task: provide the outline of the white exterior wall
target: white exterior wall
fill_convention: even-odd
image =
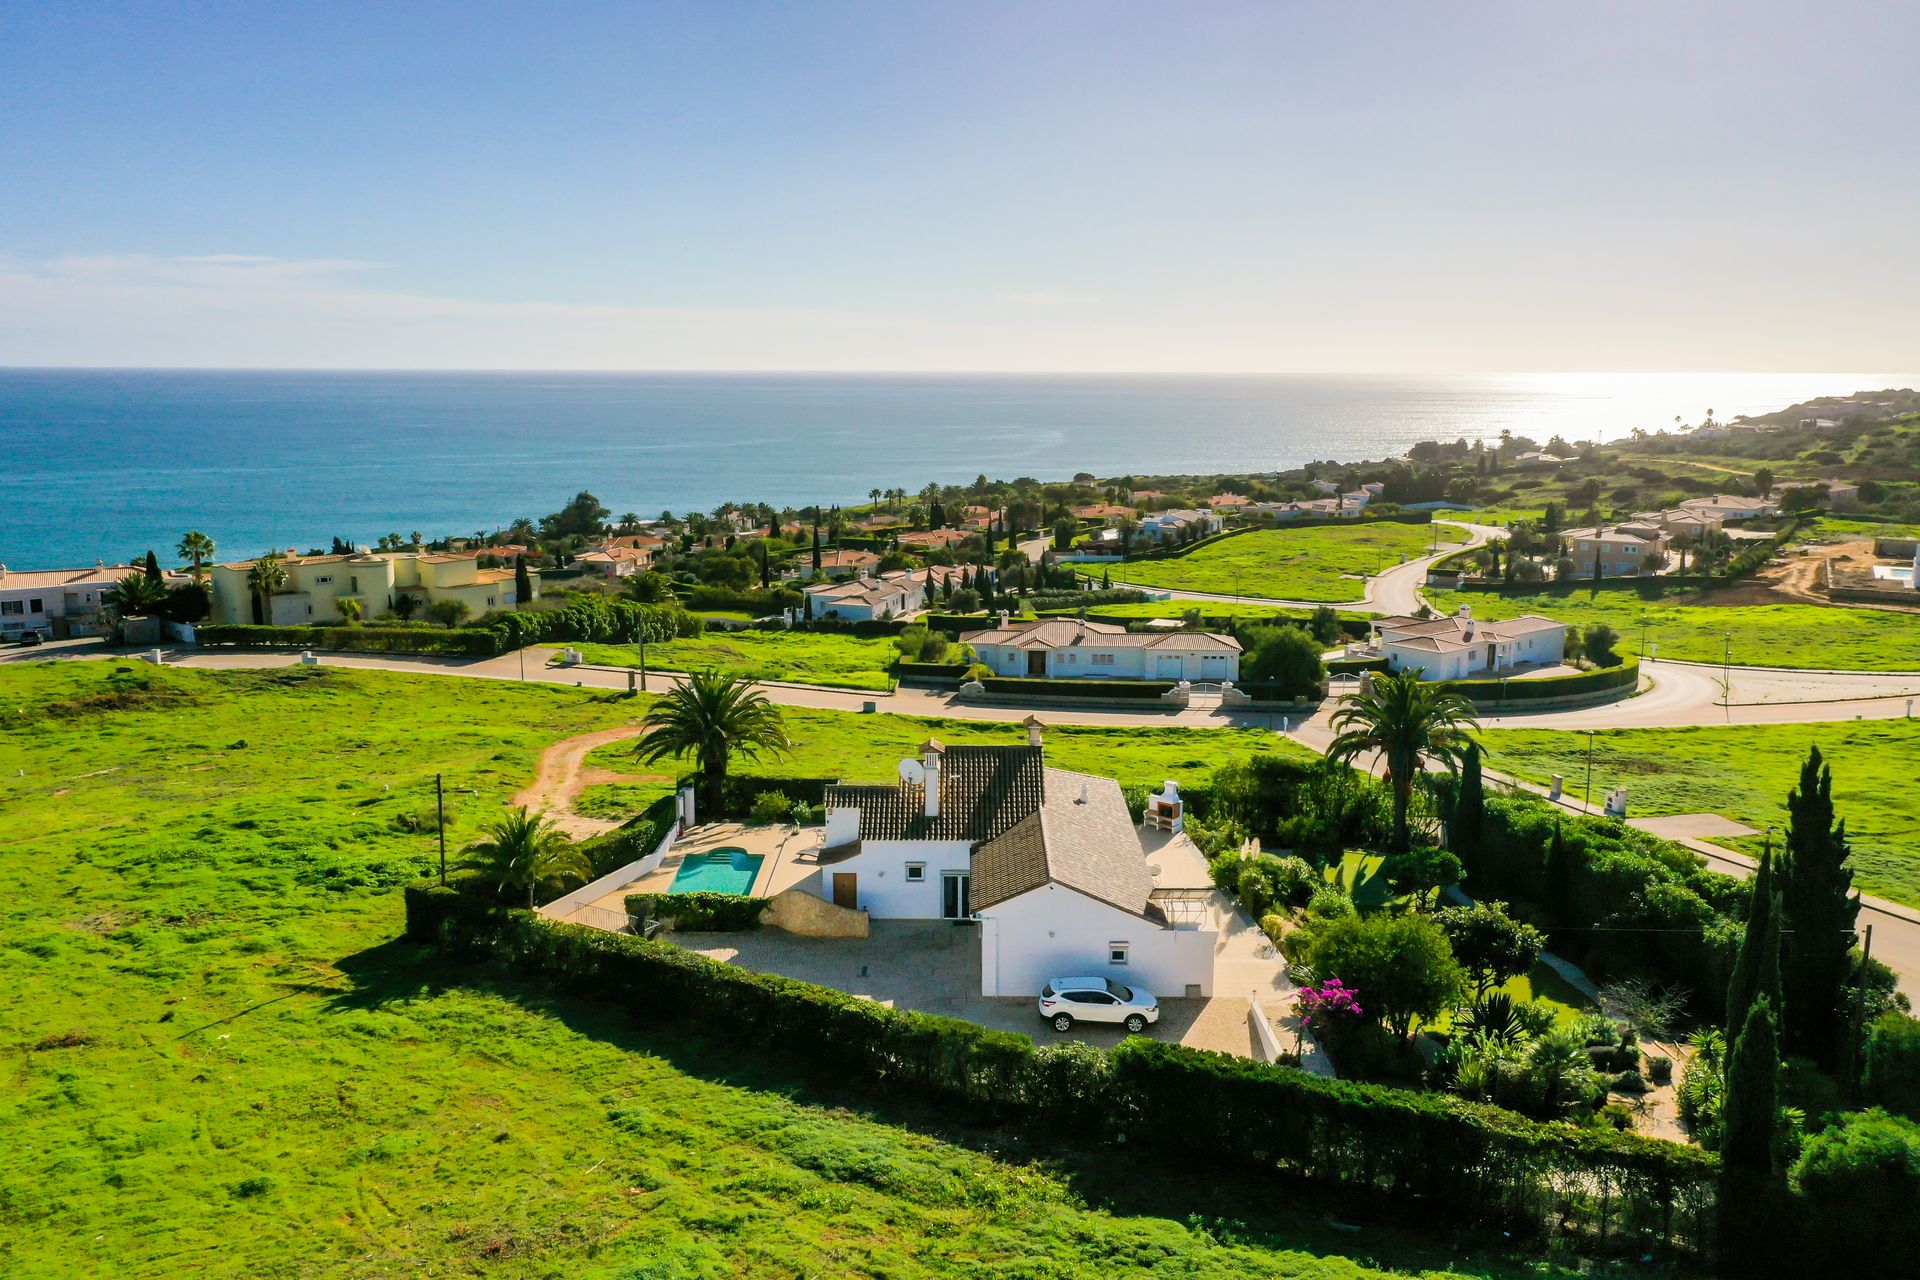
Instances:
[[[1186,680],[1198,682],[1238,681],[1240,653],[1229,651],[1165,651],[1136,646],[1107,648],[1093,642],[1064,649],[1041,650],[1047,654],[1046,676],[1050,678],[1151,680]],[[977,657],[999,675],[1013,677],[1028,676],[1028,651],[1012,645],[975,644]],[[1095,655],[1109,656],[1112,662],[1096,662]]]
[[[1486,642],[1480,642],[1470,649],[1442,652],[1404,647],[1391,641],[1381,641],[1381,650],[1393,670],[1423,669],[1423,680],[1448,680],[1485,677],[1521,666],[1557,663],[1564,659],[1566,630],[1564,626],[1525,635],[1516,639],[1497,642],[1494,663],[1486,664]]]
[[[981,911],[982,994],[986,996],[1037,996],[1042,986],[1054,977],[1095,974],[1142,987],[1160,997],[1183,997],[1189,984],[1198,986],[1201,995],[1211,997],[1217,933],[1211,929],[1170,929],[1058,884],[1049,884]],[[1130,949],[1127,965],[1109,964],[1109,946],[1124,942]]]
[[[942,915],[942,872],[971,872],[971,844],[965,841],[866,841],[858,855],[823,867],[814,892],[832,902],[834,874],[856,874],[857,907],[866,910],[873,918],[938,920]],[[925,863],[925,880],[916,883],[906,880],[907,863]]]

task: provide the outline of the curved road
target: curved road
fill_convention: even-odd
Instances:
[[[1434,523],[1467,530],[1467,541],[1392,567],[1366,580],[1362,598],[1356,601],[1305,601],[1246,594],[1208,593],[1113,580],[1113,587],[1168,592],[1173,598],[1246,605],[1312,609],[1325,605],[1351,611],[1403,615],[1415,613],[1424,602],[1421,593],[1429,566],[1437,560],[1496,538],[1507,537],[1507,529],[1473,524],[1438,519]]]

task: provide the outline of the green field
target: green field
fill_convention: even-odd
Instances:
[[[1727,637],[1731,637],[1731,661],[1736,665],[1920,672],[1920,614],[1802,604],[1758,605],[1712,605],[1712,595],[1699,589],[1649,582],[1596,589],[1580,585],[1512,595],[1496,592],[1427,592],[1434,609],[1450,613],[1467,603],[1480,618],[1492,620],[1537,613],[1581,627],[1604,622],[1620,633],[1622,652],[1640,653],[1643,625],[1648,646],[1658,645],[1658,657],[1718,664],[1724,659]]]
[[[890,637],[862,638],[838,633],[758,630],[713,633],[646,646],[648,669],[687,672],[709,667],[754,679],[849,687],[888,693],[895,683],[885,668],[900,655]],[[640,662],[638,647],[622,645],[575,644],[588,663],[637,668]]]
[[[1785,831],[1785,800],[1810,746],[1818,745],[1833,769],[1836,812],[1847,820],[1859,888],[1920,907],[1920,806],[1913,794],[1915,760],[1920,760],[1920,721],[1849,721],[1840,723],[1603,731],[1595,735],[1593,790],[1596,797],[1618,785],[1627,788],[1633,817],[1710,811],[1762,830],[1770,823]],[[1585,735],[1533,730],[1496,730],[1483,733],[1489,767],[1544,784],[1554,772],[1585,786]],[[1733,846],[1757,854],[1758,837],[1731,842]]]
[[[950,746],[1024,743],[1026,733],[1017,723],[927,718],[786,707],[782,710],[797,750],[793,756],[740,762],[735,771],[743,775],[839,778],[852,781],[893,780],[900,759],[914,755],[930,736]],[[1059,725],[1046,729],[1044,741],[1048,762],[1060,768],[1113,777],[1125,782],[1158,784],[1170,778],[1186,786],[1204,783],[1215,767],[1265,751],[1308,759],[1319,758],[1309,748],[1259,728],[1217,729]],[[615,742],[596,748],[587,755],[587,765],[628,773],[666,769],[668,765],[639,765],[631,742]],[[618,783],[586,788],[589,794]]]
[[[1175,598],[1170,600],[1096,605],[1088,609],[1089,616],[1099,620],[1112,619],[1119,620],[1180,619],[1196,610],[1208,618],[1226,618],[1235,623],[1257,623],[1283,621],[1306,621],[1314,610],[1305,608],[1288,608],[1234,601],[1198,601]],[[1350,610],[1338,610],[1341,619],[1363,619],[1372,616]]]
[[[399,886],[432,867],[431,800],[435,772],[452,788],[456,844],[494,815],[552,739],[632,719],[635,704],[566,688],[334,669],[206,673],[94,661],[0,667],[0,808],[8,815],[0,1025],[9,1063],[0,1097],[0,1274],[47,1280],[110,1277],[352,1276],[654,1278],[840,1276],[1274,1276],[1322,1279],[1436,1272],[1512,1279],[1568,1274],[1546,1265],[1476,1254],[1453,1232],[1338,1228],[1352,1208],[1234,1173],[1135,1157],[1119,1147],[1084,1153],[903,1099],[870,1097],[639,1024],[626,1012],[402,942]]]
[[[1362,576],[1370,576],[1428,551],[1437,532],[1441,548],[1464,540],[1458,528],[1384,522],[1299,529],[1260,530],[1222,539],[1183,556],[1112,565],[1113,579],[1149,586],[1219,594],[1334,603],[1364,599]]]

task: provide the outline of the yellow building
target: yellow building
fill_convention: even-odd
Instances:
[[[415,617],[424,617],[428,605],[449,599],[467,604],[470,618],[517,605],[513,568],[481,568],[480,553],[380,552],[361,551],[351,554],[310,556],[287,555],[280,561],[287,574],[287,585],[274,593],[268,625],[287,626],[336,622],[341,618],[335,602],[345,598],[359,601],[363,620],[394,615],[396,600],[408,595],[417,601]],[[247,561],[210,567],[211,606],[210,623],[248,625],[255,622],[249,576],[255,562]],[[539,571],[529,569],[533,598],[539,597]]]

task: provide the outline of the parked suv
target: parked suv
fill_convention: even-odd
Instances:
[[[17,640],[22,647],[40,645],[43,638],[39,632],[34,630],[29,630],[22,633]]]
[[[1059,1032],[1069,1031],[1077,1022],[1092,1022],[1124,1025],[1128,1032],[1138,1034],[1159,1019],[1156,997],[1145,990],[1098,977],[1084,976],[1053,979],[1044,986],[1038,1002],[1039,1013]]]

